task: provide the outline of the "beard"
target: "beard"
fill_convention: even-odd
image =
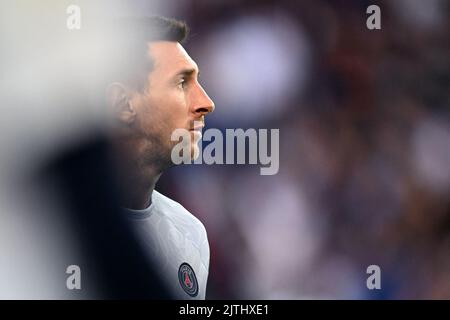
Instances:
[[[171,151],[174,143],[170,140],[170,135],[168,139],[159,135],[152,135],[146,139],[144,147],[142,153],[142,158],[140,162],[140,166],[148,167],[149,166],[156,168],[161,172],[175,165],[173,164],[171,158]]]

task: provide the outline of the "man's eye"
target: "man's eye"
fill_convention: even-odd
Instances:
[[[184,79],[183,79],[178,83],[178,87],[182,89],[184,88],[186,84],[186,80]]]

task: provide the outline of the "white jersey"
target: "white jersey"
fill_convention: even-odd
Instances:
[[[210,251],[206,231],[202,223],[181,205],[175,201],[154,190],[152,194],[152,203],[147,209],[139,210],[125,209],[125,213],[130,220],[133,228],[137,233],[139,239],[151,258],[157,263],[162,277],[178,299],[205,299],[206,288],[208,275]]]

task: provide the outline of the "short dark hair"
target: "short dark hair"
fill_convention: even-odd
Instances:
[[[150,17],[136,17],[118,18],[113,21],[112,29],[119,35],[130,37],[132,37],[137,40],[142,40],[147,42],[160,41],[172,41],[181,43],[186,39],[189,32],[189,29],[187,25],[184,21],[174,19],[160,16],[152,16]]]
[[[183,43],[186,39],[189,33],[189,29],[185,21],[178,20],[174,19],[160,16],[153,16],[148,18],[132,19],[130,23],[141,30],[150,30],[151,35],[149,35],[147,41],[151,42],[154,41],[171,41]]]
[[[148,55],[148,43],[158,41],[170,41],[182,43],[186,40],[190,30],[184,21],[174,19],[160,16],[152,16],[150,17],[136,17],[118,18],[106,23],[106,30],[103,26],[103,33],[107,39],[105,39],[106,44],[104,52],[105,58],[102,68],[105,73],[104,78],[104,82],[121,82],[134,88],[140,90],[145,89],[147,75],[153,69],[153,62]]]

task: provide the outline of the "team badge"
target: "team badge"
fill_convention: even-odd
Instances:
[[[198,285],[196,277],[194,271],[190,265],[186,263],[182,263],[179,268],[178,275],[179,280],[180,284],[183,289],[189,296],[193,297],[197,296],[198,292]]]

